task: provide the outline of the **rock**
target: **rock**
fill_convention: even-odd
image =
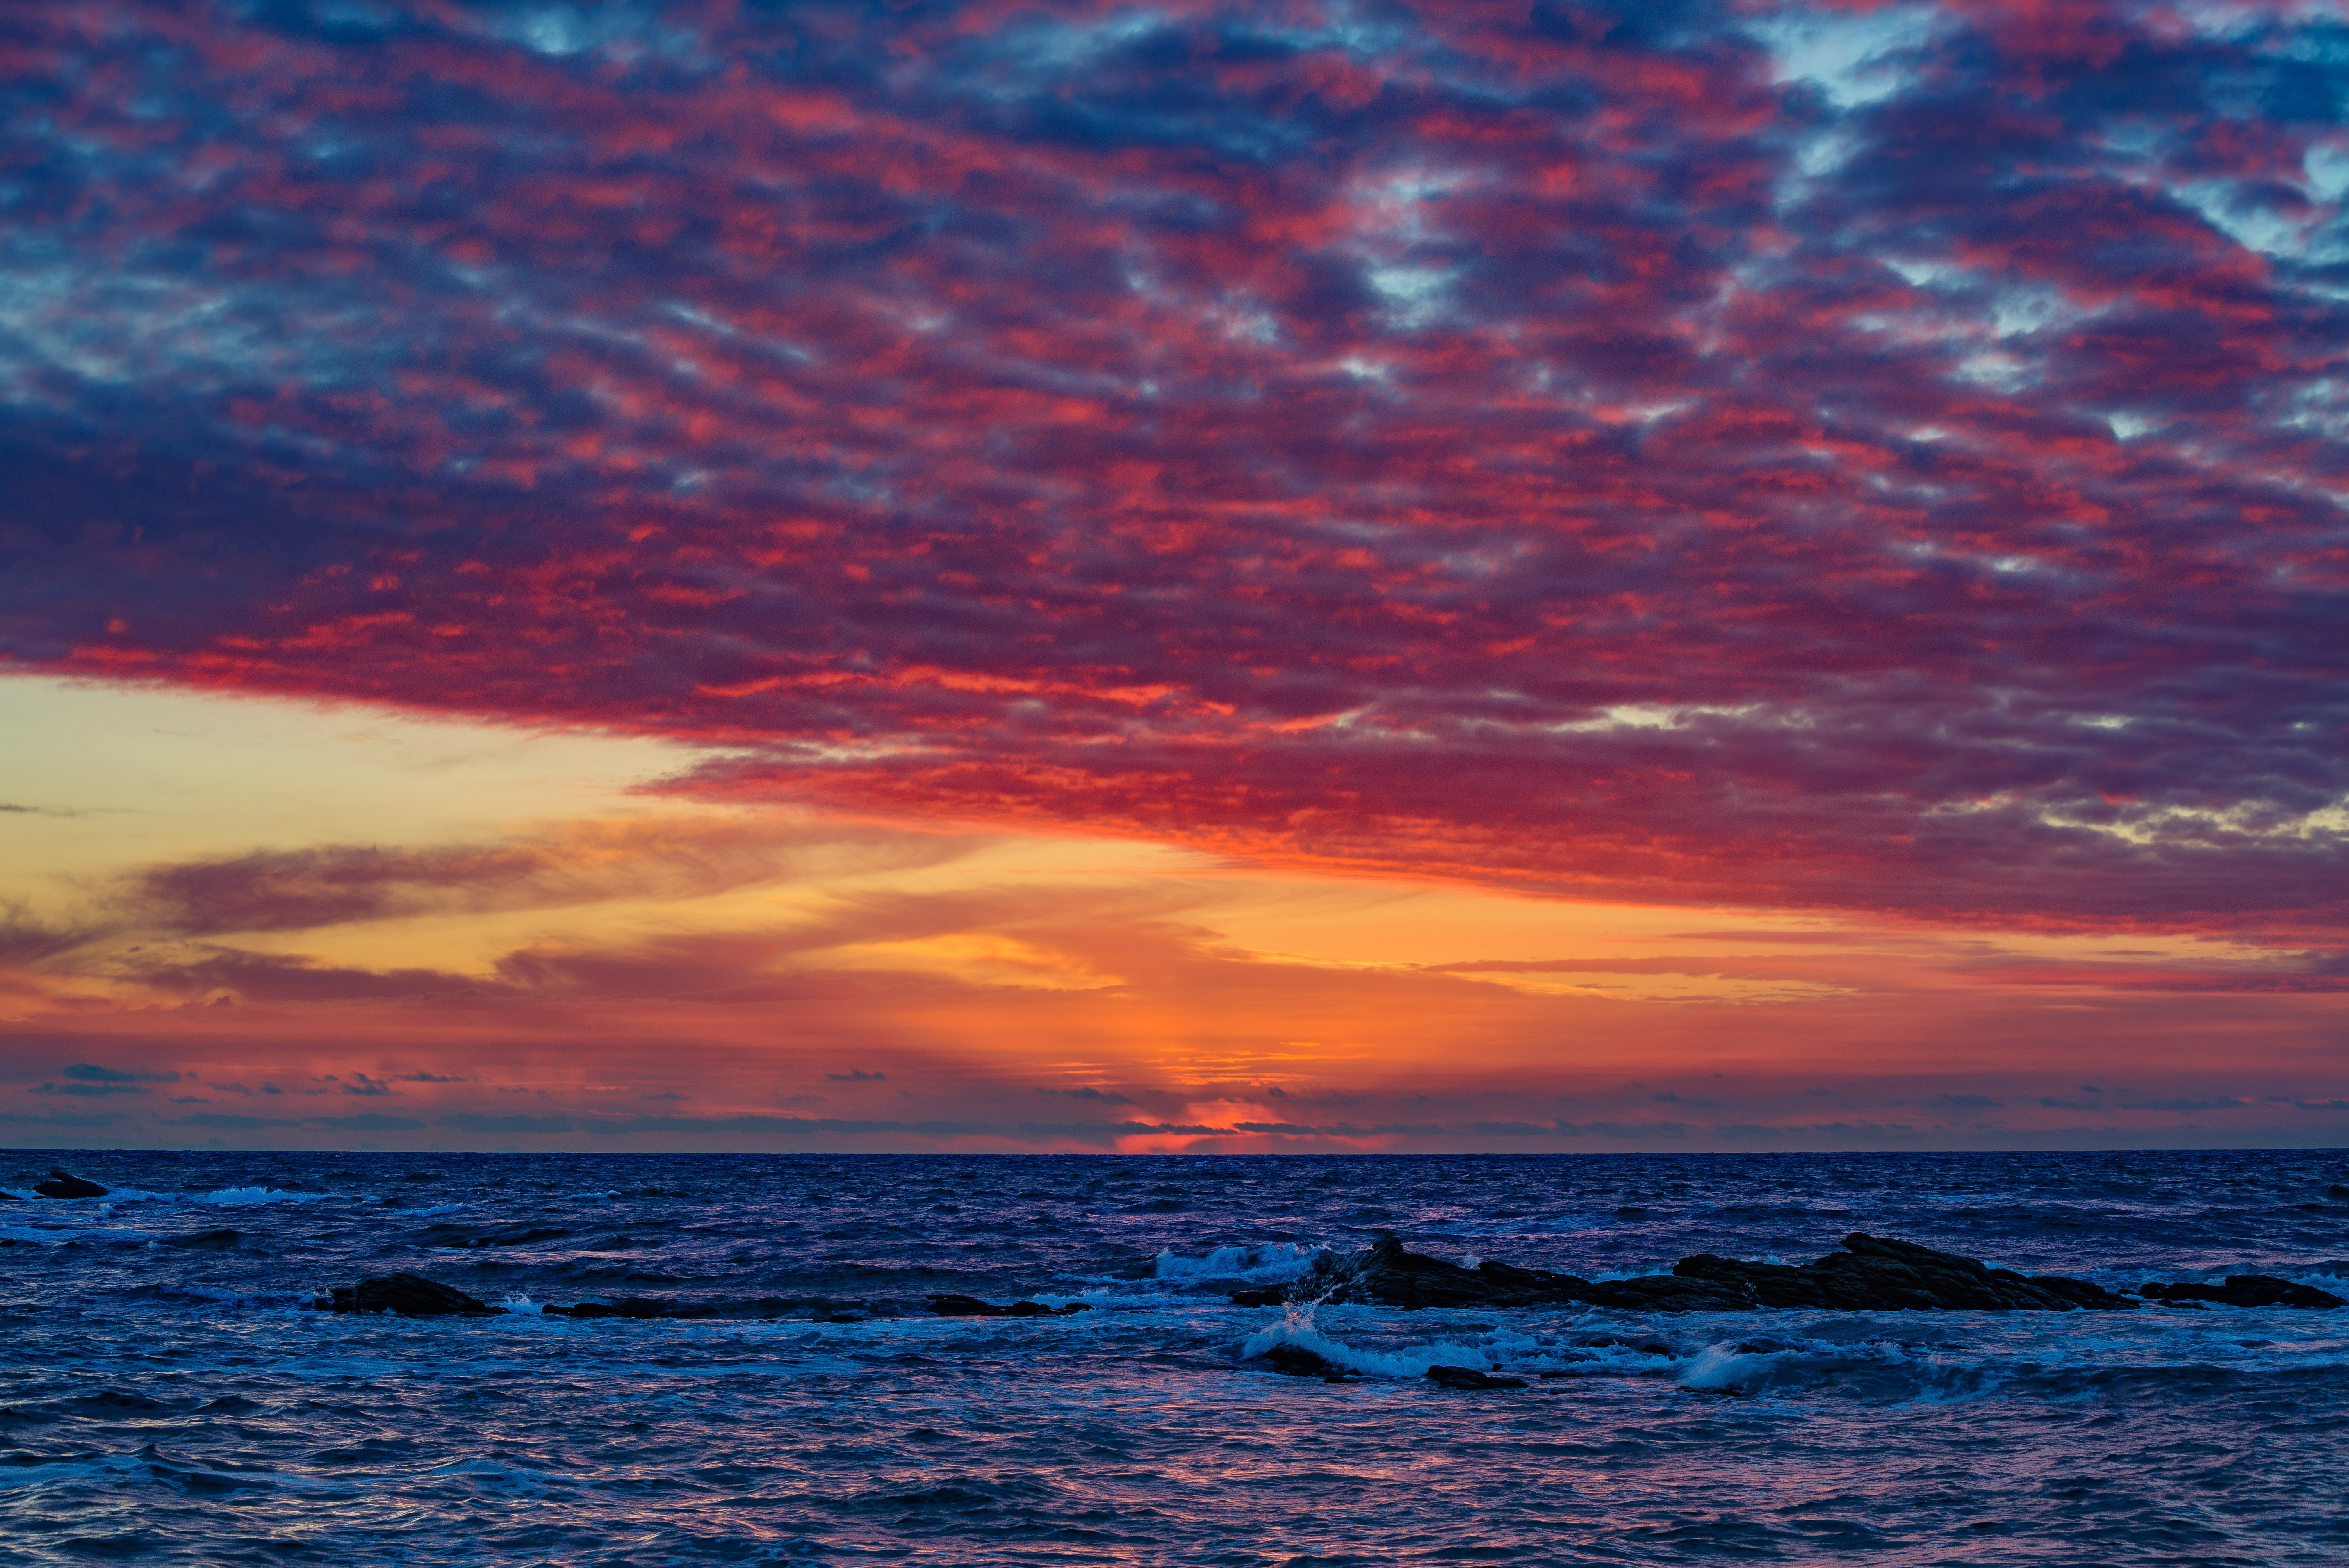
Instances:
[[[1027,1317],[1044,1315],[1065,1315],[1091,1309],[1085,1303],[1070,1304],[1057,1308],[1025,1300],[1000,1305],[961,1295],[933,1295],[926,1298],[932,1312],[938,1315],[958,1316]]]
[[[1230,1299],[1235,1305],[1251,1307],[1280,1305],[1284,1299],[1283,1287],[1277,1285],[1269,1286],[1242,1289],[1230,1294]]]
[[[188,1250],[223,1251],[235,1248],[241,1240],[241,1233],[236,1230],[222,1228],[182,1236],[160,1238],[160,1244]]]
[[[1446,1389],[1476,1390],[1526,1387],[1528,1384],[1523,1378],[1498,1377],[1475,1369],[1452,1366],[1430,1366],[1424,1376]]]
[[[1585,1304],[1632,1311],[1739,1311],[1764,1308],[1871,1311],[1938,1310],[2134,1310],[2139,1303],[2086,1281],[2055,1275],[2025,1275],[1914,1243],[1855,1233],[1844,1238],[1844,1250],[1796,1267],[1699,1254],[1681,1260],[1671,1274],[1606,1282],[1486,1261],[1474,1270],[1408,1252],[1392,1234],[1381,1233],[1371,1247],[1343,1262],[1325,1253],[1305,1274],[1284,1288],[1285,1299],[1425,1307],[1506,1308]]]
[[[51,1179],[35,1183],[34,1191],[53,1199],[73,1199],[100,1197],[108,1195],[109,1189],[73,1175],[64,1171],[53,1168],[49,1173]]]
[[[2269,1276],[2247,1274],[2229,1276],[2221,1286],[2189,1282],[2142,1284],[2138,1294],[2170,1304],[2215,1302],[2240,1307],[2281,1306],[2309,1309],[2332,1309],[2349,1305],[2349,1301],[2324,1290]]]
[[[0,1201],[14,1202],[22,1201],[14,1193],[0,1189]]]
[[[1306,1274],[1285,1287],[1286,1299],[1344,1304],[1372,1303],[1402,1307],[1511,1307],[1568,1304],[1588,1299],[1590,1283],[1577,1276],[1487,1263],[1474,1270],[1407,1251],[1392,1233],[1381,1232],[1371,1247],[1349,1260],[1340,1261],[1325,1251]]]
[[[1305,1347],[1290,1344],[1278,1344],[1267,1350],[1261,1358],[1275,1371],[1283,1375],[1298,1377],[1317,1377],[1330,1380],[1343,1380],[1349,1369]]]
[[[357,1286],[334,1288],[329,1310],[338,1313],[393,1313],[402,1316],[492,1315],[501,1311],[457,1289],[412,1273],[403,1272],[362,1280]]]
[[[1844,1250],[1797,1267],[1728,1260],[1703,1254],[1682,1260],[1673,1274],[1699,1279],[1726,1292],[1743,1288],[1756,1306],[1872,1311],[1933,1310],[2130,1310],[2137,1303],[2085,1281],[2054,1275],[2027,1276],[1914,1243],[1855,1233],[1844,1238]]]
[[[2349,1200],[2349,1185],[2335,1182],[2328,1185],[2326,1191],[2328,1196],[2336,1199]]]

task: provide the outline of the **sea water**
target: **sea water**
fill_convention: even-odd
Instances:
[[[1858,1230],[2116,1286],[2261,1272],[2349,1293],[2349,1154],[2298,1152],[1549,1157],[676,1156],[52,1152],[1,1154],[0,1317],[0,1562],[367,1564],[1050,1563],[1315,1565],[1409,1563],[2349,1563],[2349,1311],[2242,1310],[1972,1314],[1496,1312],[1234,1306],[1228,1293],[1299,1275],[1323,1247],[1350,1252],[1388,1229],[1417,1251],[1614,1277],[1659,1271],[1692,1252],[1799,1263]],[[334,1315],[310,1305],[328,1287],[405,1269],[514,1309],[468,1320]],[[805,1301],[772,1322],[570,1319],[533,1308],[637,1297]],[[938,1317],[925,1302],[941,1292],[1091,1309],[1030,1319]],[[1364,1375],[1340,1383],[1277,1375],[1257,1357],[1287,1340]],[[1524,1390],[1446,1391],[1422,1376],[1434,1363],[1523,1377]],[[44,1201],[30,1187],[54,1163],[112,1188],[106,1199]],[[228,1228],[208,1249],[164,1243]],[[465,1246],[486,1232],[534,1240]]]

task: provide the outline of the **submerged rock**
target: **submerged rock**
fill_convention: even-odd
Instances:
[[[1348,1376],[1349,1368],[1303,1346],[1285,1343],[1273,1346],[1260,1357],[1275,1372],[1292,1377],[1317,1377],[1331,1381],[1341,1381]]]
[[[329,1310],[338,1313],[391,1313],[404,1316],[492,1315],[501,1311],[455,1288],[411,1273],[403,1272],[364,1279],[354,1287],[336,1287],[332,1292]]]
[[[161,1245],[191,1250],[224,1251],[235,1248],[241,1241],[241,1233],[233,1229],[222,1228],[181,1236],[160,1238]]]
[[[1389,1233],[1350,1260],[1323,1254],[1305,1274],[1284,1289],[1285,1299],[1425,1307],[1506,1308],[1583,1304],[1630,1310],[1677,1312],[1786,1308],[1871,1311],[1940,1310],[2132,1310],[2140,1303],[2085,1281],[2056,1275],[2026,1275],[1913,1243],[1854,1233],[1845,1238],[1843,1250],[1798,1267],[1697,1255],[1681,1260],[1671,1274],[1604,1282],[1488,1261],[1473,1269],[1409,1252]],[[1234,1300],[1254,1305],[1259,1293],[1235,1293]]]
[[[73,1175],[62,1170],[52,1168],[49,1179],[35,1183],[34,1191],[53,1199],[78,1199],[107,1196],[109,1189]]]
[[[1496,1376],[1475,1369],[1446,1365],[1430,1366],[1424,1376],[1444,1388],[1469,1390],[1522,1388],[1528,1387],[1525,1379]]]
[[[2139,1295],[2172,1305],[2216,1303],[2242,1307],[2281,1306],[2309,1309],[2329,1309],[2349,1306],[2349,1300],[2322,1289],[2267,1275],[2231,1275],[2220,1286],[2190,1282],[2146,1284],[2139,1287]]]
[[[1054,1308],[1031,1301],[1021,1300],[1007,1305],[992,1304],[964,1295],[933,1295],[926,1298],[932,1312],[938,1315],[959,1316],[1026,1317],[1047,1315],[1065,1315],[1089,1310],[1087,1304],[1076,1303]]]

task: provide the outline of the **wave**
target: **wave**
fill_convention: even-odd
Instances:
[[[1279,1283],[1301,1276],[1328,1248],[1320,1243],[1270,1243],[1218,1248],[1201,1256],[1179,1254],[1169,1249],[1162,1250],[1154,1260],[1151,1278],[1163,1282],[1190,1284],[1211,1280],[1242,1280],[1257,1284]]]

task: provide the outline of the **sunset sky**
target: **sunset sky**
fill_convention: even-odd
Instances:
[[[2338,3],[1567,4],[469,4],[59,2],[0,14],[0,1141],[26,1147],[1570,1151],[2349,1144],[2349,18]]]

